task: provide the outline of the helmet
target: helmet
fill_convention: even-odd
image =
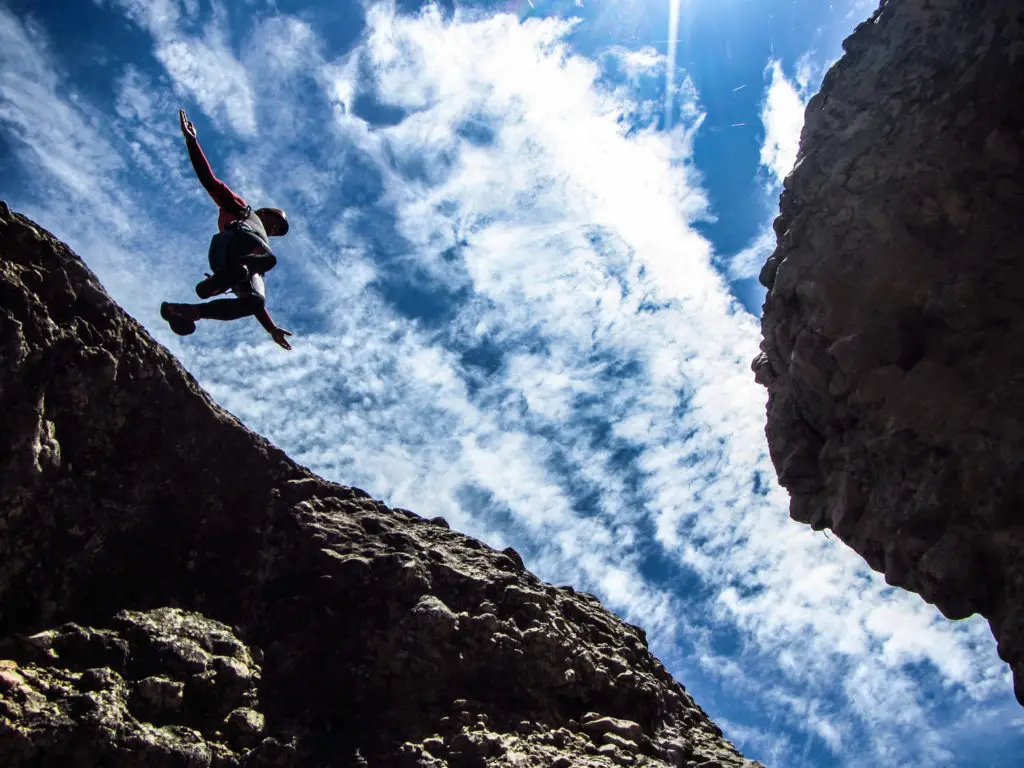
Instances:
[[[265,226],[271,221],[277,221],[280,225],[280,230],[276,236],[283,236],[289,231],[289,225],[287,215],[283,210],[275,208],[261,208],[256,211],[256,215],[261,219]]]

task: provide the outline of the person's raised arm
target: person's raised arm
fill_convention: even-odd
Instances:
[[[182,132],[185,138],[190,159],[194,170],[201,183],[218,207],[232,211],[245,209],[247,205],[245,201],[214,175],[208,161],[199,145],[194,124],[187,119],[185,112],[182,108],[179,112],[179,118]]]

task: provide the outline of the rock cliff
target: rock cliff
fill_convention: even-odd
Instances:
[[[0,766],[486,766],[751,766],[648,650],[643,630],[615,618],[591,595],[543,583],[527,570],[514,549],[498,552],[434,519],[386,506],[357,489],[335,485],[312,474],[218,407],[165,349],[115,305],[79,258],[51,235],[0,204],[0,622]]]
[[[791,516],[818,529],[830,528],[891,583],[917,592],[952,619],[980,613],[990,621],[1001,657],[1012,667],[1017,698],[1024,704],[1024,248],[1024,7],[1015,0],[888,0],[844,42],[845,53],[809,104],[796,166],[785,182],[775,227],[779,243],[760,275],[768,293],[764,308],[762,353],[753,363],[757,378],[769,390],[767,438],[780,481],[791,492]]]

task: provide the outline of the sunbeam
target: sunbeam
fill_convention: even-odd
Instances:
[[[678,25],[680,5],[681,0],[670,0],[670,12],[668,36],[668,49],[666,69],[665,121],[665,129],[669,130],[672,126],[673,97],[676,54],[676,47],[678,39]]]

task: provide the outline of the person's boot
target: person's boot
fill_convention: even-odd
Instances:
[[[163,302],[160,308],[161,317],[168,322],[172,330],[179,335],[188,335],[193,333],[196,329],[196,324],[190,313],[185,310],[186,305]]]
[[[227,292],[231,286],[238,282],[240,278],[240,274],[238,270],[222,270],[211,275],[207,274],[206,278],[195,285],[195,291],[198,297],[204,300],[223,293]]]

